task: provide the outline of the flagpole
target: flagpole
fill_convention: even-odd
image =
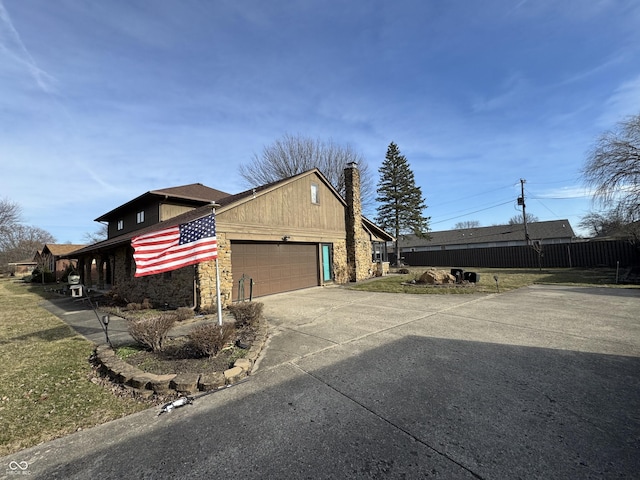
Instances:
[[[223,322],[222,321],[222,309],[221,304],[220,285],[220,281],[218,256],[217,254],[215,259],[216,281],[216,293],[217,313],[218,325],[222,326]],[[215,219],[215,208],[221,206],[215,202],[211,202],[212,212]],[[217,236],[217,223],[216,225],[216,238]]]

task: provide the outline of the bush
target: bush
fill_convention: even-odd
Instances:
[[[229,312],[234,316],[236,327],[250,326],[261,319],[264,305],[259,302],[243,302],[228,306]]]
[[[149,299],[145,298],[142,302],[143,303],[130,302],[132,303],[127,303],[126,308],[127,310],[131,311],[148,310],[153,309],[153,305],[150,303]]]
[[[235,327],[231,324],[224,324],[220,326],[216,324],[205,324],[197,327],[188,335],[191,347],[197,355],[211,357],[216,355],[226,344],[231,343],[235,335]]]
[[[56,281],[55,274],[46,269],[43,271],[36,268],[32,273],[30,282],[35,283],[43,283],[43,274],[44,276],[44,283],[52,283]]]
[[[66,264],[60,280],[63,283],[68,283],[68,279],[69,275],[77,275],[79,274],[73,264],[67,263],[69,264]]]
[[[178,321],[183,321],[191,318],[195,315],[192,309],[188,307],[179,307],[174,312],[176,316]]]
[[[165,341],[169,331],[177,321],[177,317],[172,314],[163,314],[158,317],[146,318],[134,320],[128,320],[128,331],[134,340],[146,348],[150,349],[155,352],[162,351]]]

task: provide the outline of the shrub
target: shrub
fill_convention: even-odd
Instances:
[[[37,268],[32,272],[31,280],[29,280],[33,283],[43,283],[43,275],[44,277],[44,283],[52,283],[56,281],[55,274],[47,269],[42,270]]]
[[[224,346],[232,341],[235,335],[235,327],[231,324],[227,323],[220,326],[216,324],[206,324],[196,327],[188,336],[190,341],[191,347],[196,354],[209,357],[215,356]]]
[[[236,327],[250,326],[261,319],[264,305],[259,302],[243,302],[228,306],[228,309],[235,319]]]
[[[176,316],[178,321],[183,321],[193,317],[194,313],[192,309],[188,307],[179,307],[174,312]]]
[[[68,283],[68,279],[69,275],[77,275],[79,274],[76,269],[74,265],[70,263],[67,263],[60,279],[62,283]]]
[[[134,320],[128,320],[128,331],[135,341],[147,348],[155,352],[162,351],[165,341],[169,331],[176,322],[177,318],[174,314],[163,314],[158,317],[145,318]]]

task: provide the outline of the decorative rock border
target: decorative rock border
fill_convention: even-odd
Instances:
[[[190,395],[202,391],[209,391],[238,382],[249,375],[255,363],[265,344],[267,336],[267,323],[264,319],[259,322],[255,338],[245,357],[236,360],[233,367],[223,372],[217,372],[208,374],[188,373],[159,375],[145,372],[129,364],[118,357],[109,345],[100,345],[95,348],[95,357],[100,365],[101,370],[114,381],[132,389],[135,394],[144,398],[150,398],[153,394],[166,395]]]

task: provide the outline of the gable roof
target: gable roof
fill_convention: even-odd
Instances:
[[[81,244],[45,244],[41,252],[44,256],[47,252],[55,256],[66,255],[74,251],[82,248],[87,245]]]
[[[198,200],[210,202],[213,201],[218,201],[222,198],[230,195],[230,194],[204,185],[200,183],[195,183],[186,185],[150,191],[149,193],[154,195],[167,196],[173,198],[179,198],[191,200]]]
[[[207,204],[158,223],[84,247],[71,253],[80,254],[91,252],[98,252],[104,249],[108,249],[114,246],[130,242],[133,237],[149,233],[169,227],[189,222],[205,216],[211,213],[212,206]],[[216,201],[220,206],[216,208],[216,214],[251,200],[256,196],[266,194],[281,186],[295,181],[306,176],[315,175],[330,189],[341,203],[346,207],[347,203],[326,178],[319,169],[315,168],[296,175],[244,191],[234,195],[226,194],[218,199],[214,198],[208,201]],[[394,238],[368,219],[362,216],[364,228],[383,241],[390,241]],[[162,194],[166,192],[184,192],[183,188],[191,186],[187,186],[147,192],[147,194]],[[143,197],[143,195],[115,209],[111,213]],[[213,189],[208,189],[215,192],[224,193]]]
[[[405,248],[421,246],[448,245],[491,243],[517,241],[525,241],[524,225],[520,224],[503,225],[433,232],[429,232],[431,239],[425,239],[412,235],[407,235],[399,239],[400,247]],[[571,238],[575,235],[567,219],[561,220],[528,223],[527,228],[530,240],[546,240],[554,238]]]
[[[196,183],[186,185],[155,190],[151,190],[123,204],[95,219],[95,221],[100,222],[107,221],[120,211],[126,209],[131,205],[147,197],[163,197],[174,200],[183,200],[207,203],[215,201],[219,202],[222,198],[230,196],[230,194],[219,190],[208,187],[200,183]]]

